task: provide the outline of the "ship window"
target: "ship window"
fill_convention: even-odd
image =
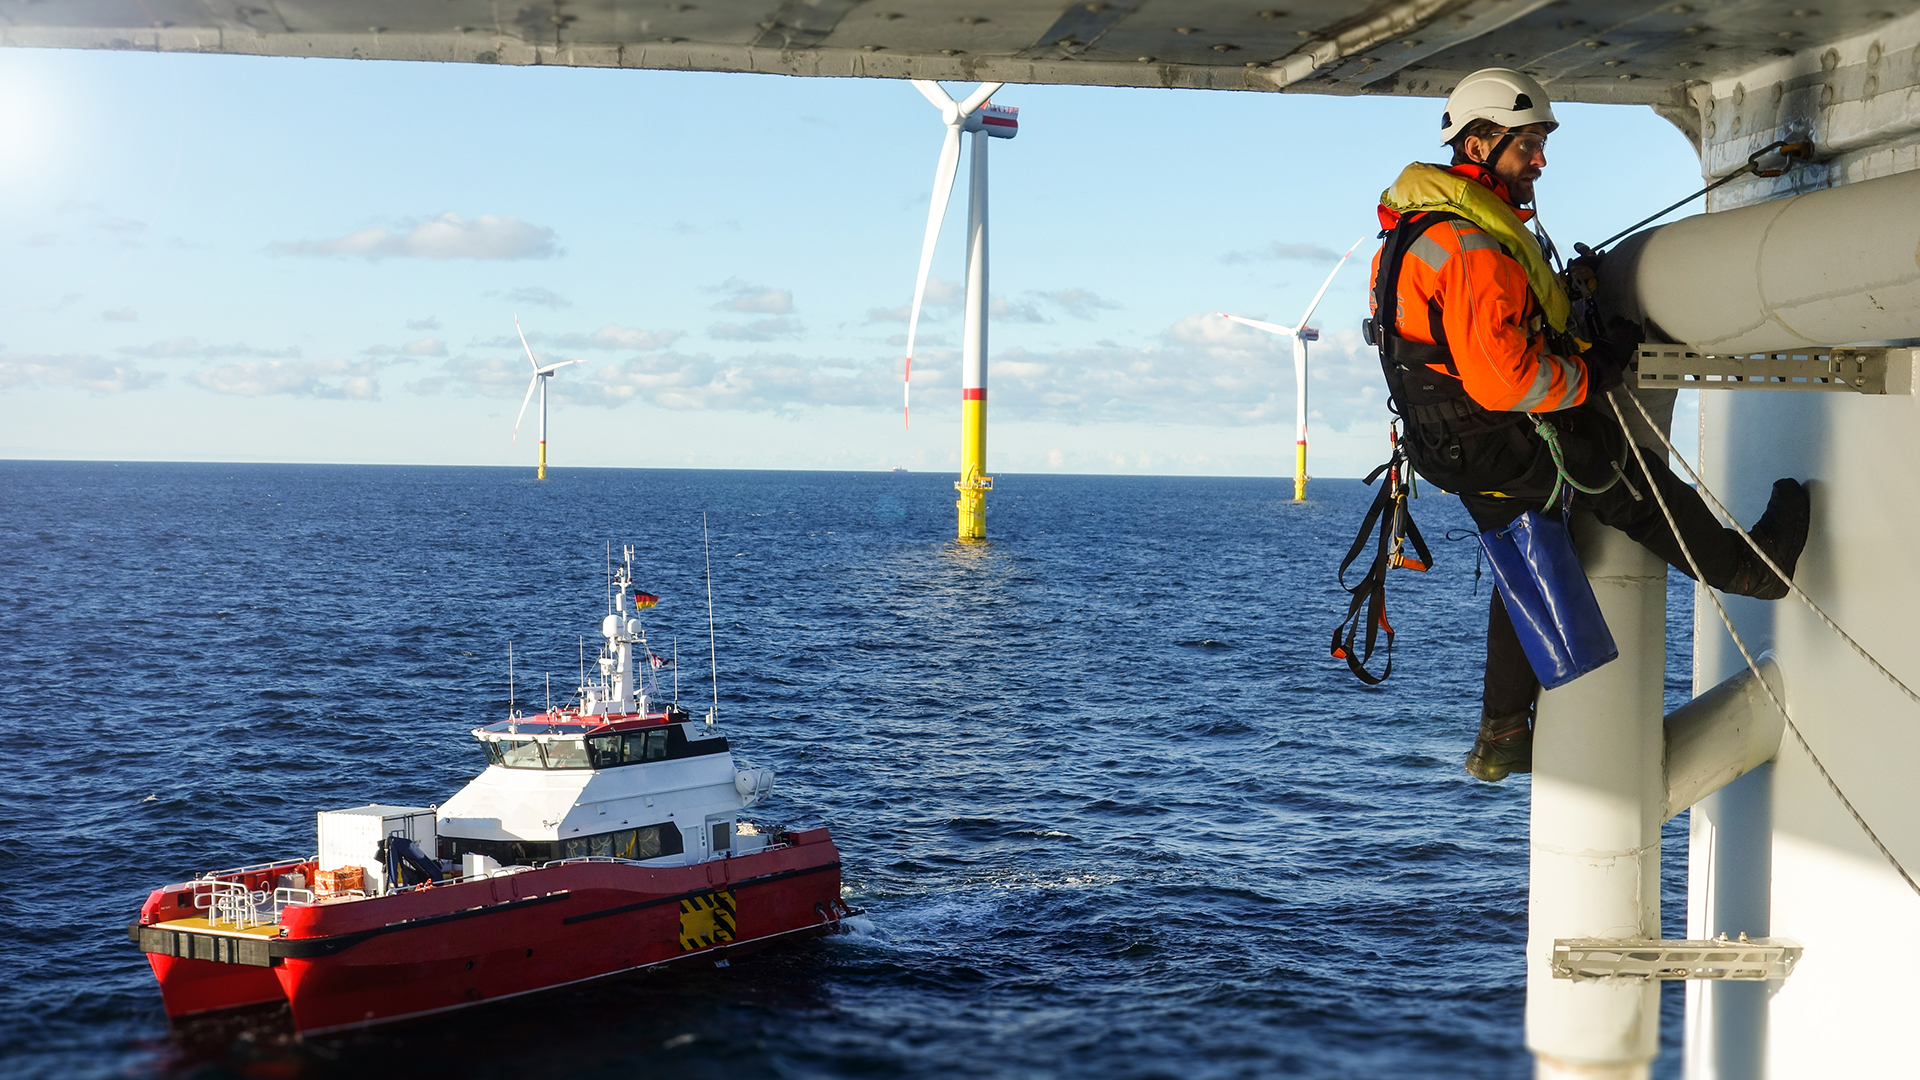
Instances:
[[[498,763],[507,768],[539,769],[545,767],[545,760],[538,742],[530,738],[499,740],[496,745],[500,759]]]
[[[670,823],[565,840],[560,844],[565,859],[589,856],[606,856],[637,861],[682,853],[678,830]]]
[[[584,743],[578,739],[562,739],[548,743],[545,747],[547,767],[553,769],[583,769],[590,768],[589,757]]]
[[[621,750],[622,736],[616,735],[592,736],[586,740],[587,753],[592,767],[596,769],[605,769],[623,764]]]
[[[441,860],[458,861],[464,854],[476,854],[490,857],[503,866],[519,865],[530,866],[560,858],[560,843],[556,841],[507,841],[472,839],[441,835],[438,844],[438,853]]]
[[[713,822],[711,829],[711,850],[715,852],[729,850],[731,846],[732,822],[728,821]]]
[[[632,734],[627,737],[627,752],[629,761],[652,761],[664,759],[667,753],[668,736],[666,727],[639,734]]]
[[[666,728],[656,728],[649,731],[591,737],[587,742],[587,751],[593,767],[597,769],[662,760],[668,756],[668,737]]]

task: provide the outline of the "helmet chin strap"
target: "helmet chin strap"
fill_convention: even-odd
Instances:
[[[1512,130],[1502,131],[1499,139],[1485,159],[1481,164],[1491,172],[1497,173],[1496,167],[1497,163],[1515,138],[1515,134]]]

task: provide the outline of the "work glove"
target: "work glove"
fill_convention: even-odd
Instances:
[[[1627,372],[1636,358],[1637,340],[1623,340],[1620,336],[1603,337],[1581,355],[1589,371],[1589,395],[1603,394],[1623,384]]]
[[[1567,264],[1565,278],[1570,298],[1576,301],[1596,296],[1598,292],[1598,272],[1603,253],[1596,253],[1586,249],[1583,245],[1575,245],[1582,253]]]

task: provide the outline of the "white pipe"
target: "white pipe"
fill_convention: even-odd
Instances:
[[[1706,353],[1738,354],[1920,338],[1920,180],[1920,171],[1912,171],[1701,216],[1635,234],[1618,244],[1602,261],[1600,296],[1610,311],[1644,324],[1645,340],[1684,343]]]
[[[1772,759],[1777,754],[1785,728],[1784,720],[1751,670],[1743,670],[1674,711],[1665,721],[1667,795],[1662,820],[1673,817],[1746,773]],[[1757,658],[1760,672],[1782,701],[1786,700],[1783,676],[1771,651]]]
[[[1666,563],[1619,531],[1601,526],[1587,513],[1572,517],[1576,547],[1619,651],[1618,659],[1555,690],[1541,693],[1533,751],[1526,1039],[1540,1078],[1643,1080],[1658,1049],[1658,983],[1556,980],[1551,969],[1553,943],[1562,938],[1659,938],[1660,934],[1660,836],[1667,790],[1664,772],[1663,692],[1665,659]],[[1675,395],[1669,392],[1643,396],[1658,423],[1669,425]],[[1636,442],[1654,441],[1636,432]]]

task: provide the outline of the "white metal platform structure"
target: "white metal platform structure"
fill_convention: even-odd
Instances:
[[[1795,580],[1880,662],[1910,685],[1920,684],[1919,565],[1903,552],[1920,529],[1920,417],[1910,349],[1835,355],[1835,347],[1920,345],[1920,10],[1897,0],[1385,0],[1076,0],[506,0],[65,0],[0,0],[0,45],[947,80],[1443,97],[1462,74],[1496,64],[1530,72],[1559,100],[1650,106],[1688,136],[1709,180],[1729,175],[1770,142],[1811,139],[1816,159],[1775,178],[1741,177],[1713,193],[1706,214],[1627,240],[1608,275],[1680,357],[1699,356],[1721,379],[1701,394],[1703,478],[1749,523],[1778,475],[1808,480],[1816,518]],[[1643,1077],[1657,1046],[1656,978],[1688,976],[1687,1075],[1692,1079],[1913,1074],[1906,1024],[1920,1008],[1920,987],[1899,975],[1920,961],[1904,929],[1920,902],[1891,861],[1920,869],[1920,709],[1801,605],[1730,599],[1727,607],[1752,651],[1771,650],[1764,681],[1888,853],[1878,852],[1749,677],[1722,686],[1746,668],[1708,603],[1697,604],[1695,706],[1661,717],[1665,573],[1642,549],[1603,529],[1581,537],[1588,569],[1621,649],[1620,661],[1544,696],[1534,763],[1527,1036],[1540,1076]],[[1688,940],[1659,942],[1659,830],[1664,819],[1692,806]],[[1833,378],[1783,394],[1778,380],[1725,379],[1754,353],[1778,361],[1879,363],[1878,394]],[[1702,961],[1724,938],[1748,960]],[[1790,972],[1785,980],[1741,981],[1730,972]],[[1657,417],[1666,393],[1642,390]]]

